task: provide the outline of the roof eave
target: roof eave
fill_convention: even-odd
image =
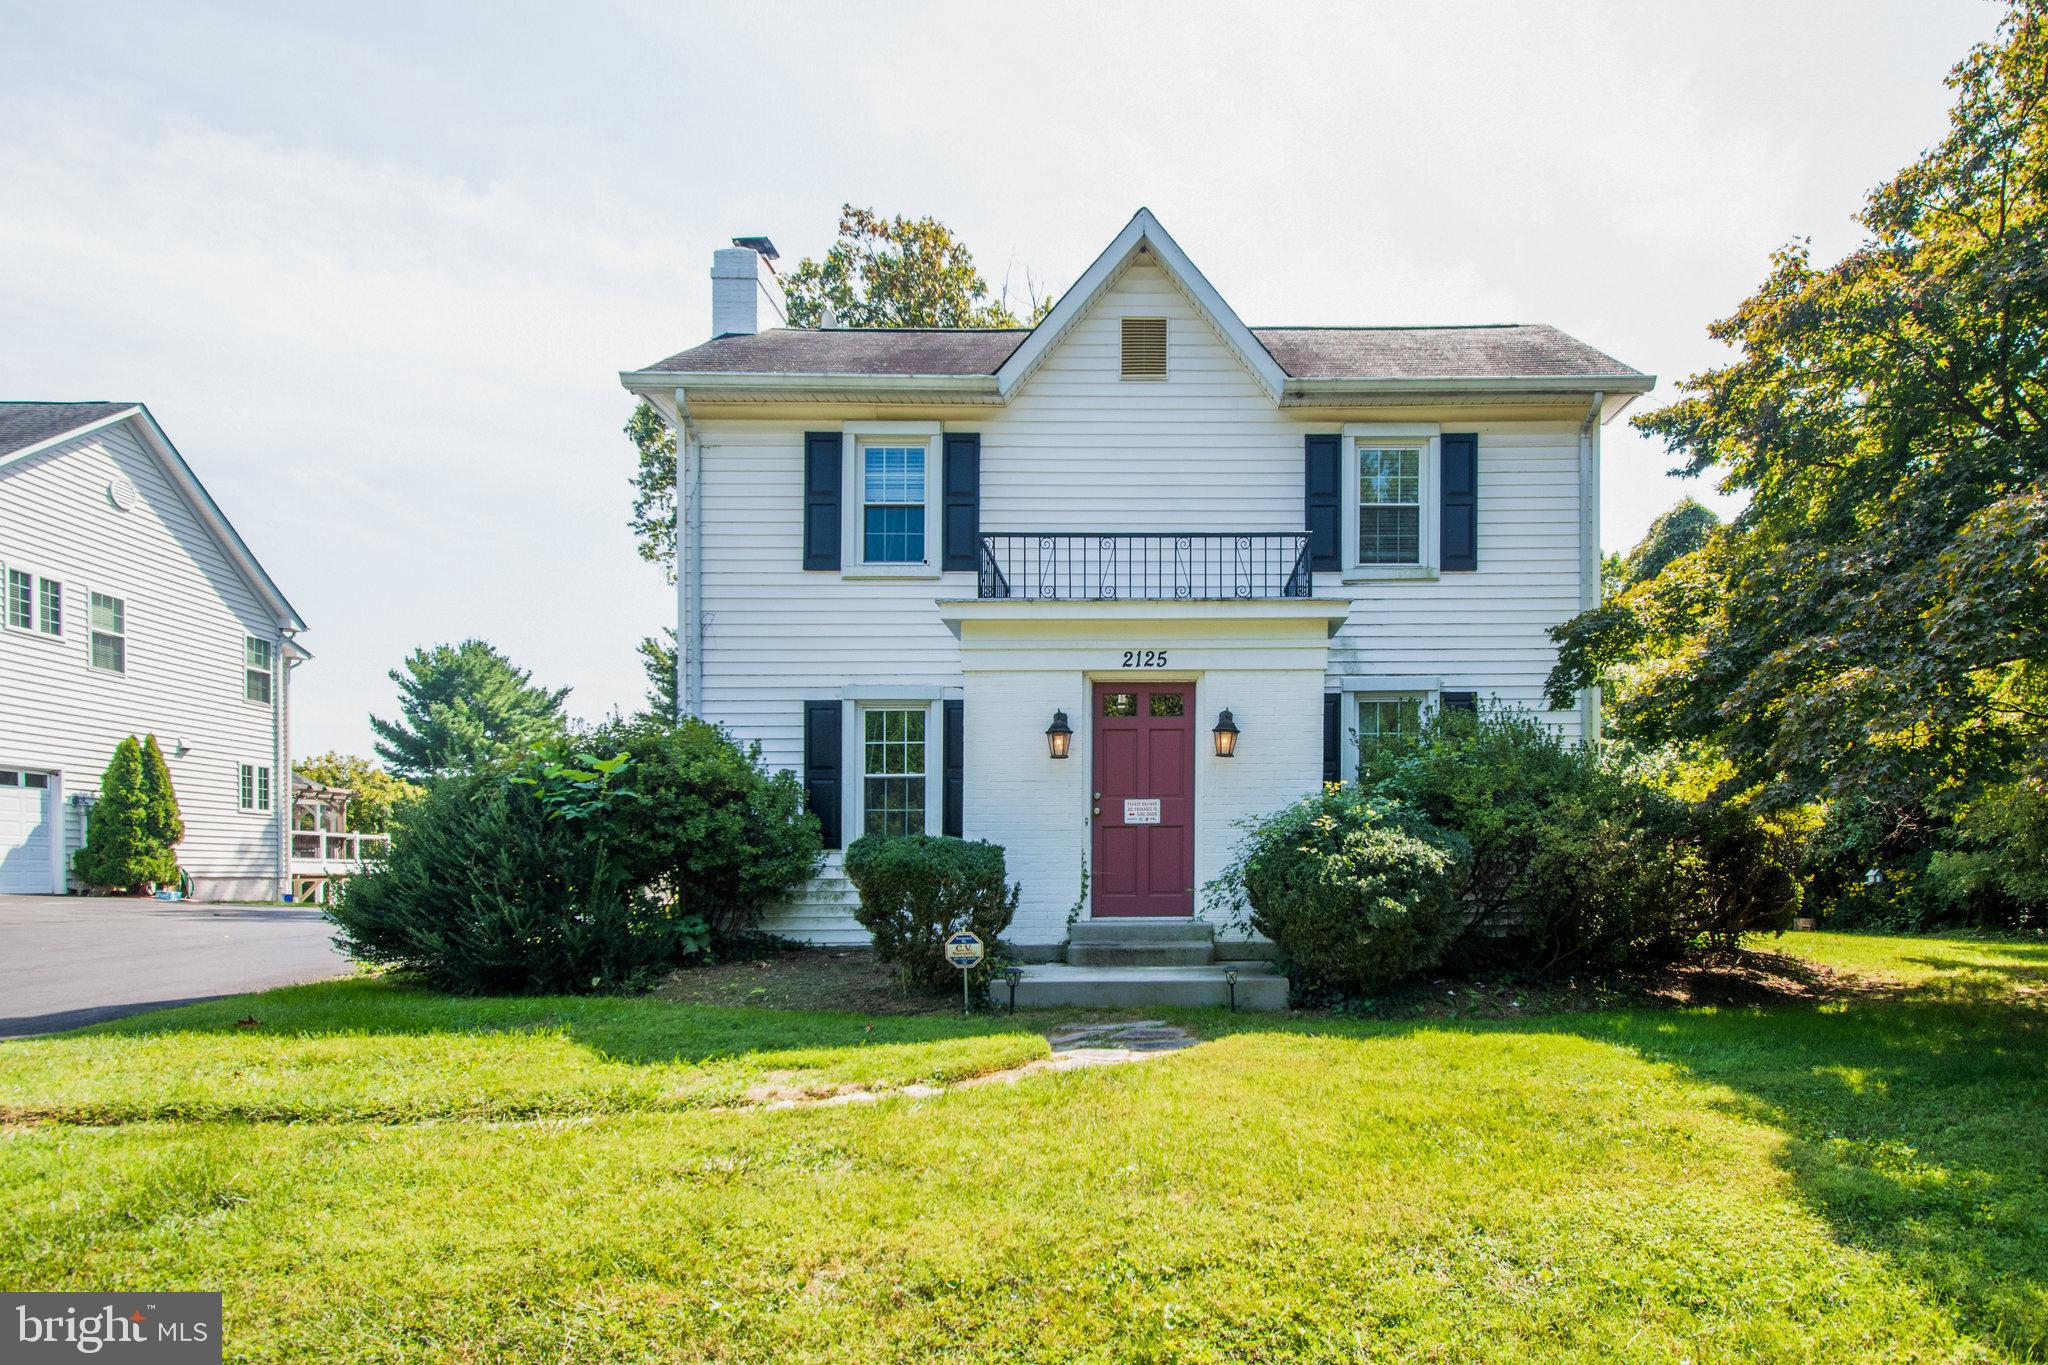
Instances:
[[[634,393],[672,393],[677,390],[713,393],[723,389],[786,389],[794,391],[844,390],[850,393],[944,390],[987,394],[992,400],[1001,401],[995,375],[878,374],[838,372],[809,373],[725,371],[626,371],[619,374],[621,385]]]

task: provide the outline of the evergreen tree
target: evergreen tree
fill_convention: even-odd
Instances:
[[[141,752],[146,809],[146,833],[165,849],[174,851],[185,836],[185,827],[170,773],[155,734],[144,737]]]
[[[99,798],[90,815],[85,846],[75,855],[74,866],[80,878],[91,886],[140,889],[150,884],[168,884],[177,880],[178,870],[169,849],[151,836],[142,746],[132,735],[120,741],[102,778]]]
[[[401,717],[391,722],[372,716],[369,724],[379,741],[372,747],[393,773],[412,780],[429,780],[482,767],[522,755],[541,741],[564,733],[562,706],[569,689],[550,690],[532,684],[530,672],[519,669],[485,641],[473,639],[458,644],[416,650],[389,677],[399,685]]]

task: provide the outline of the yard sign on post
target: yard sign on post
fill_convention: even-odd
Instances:
[[[946,941],[945,950],[947,960],[962,971],[963,993],[963,1015],[971,1014],[970,972],[983,960],[985,949],[982,941],[974,932],[962,930],[953,934]]]

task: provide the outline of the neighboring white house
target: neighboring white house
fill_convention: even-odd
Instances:
[[[177,858],[201,899],[278,899],[290,886],[286,830],[291,808],[288,710],[290,667],[308,656],[293,639],[305,626],[141,403],[0,403],[0,785],[0,892],[53,893],[77,886],[68,871],[104,768],[122,737],[155,733],[172,776],[187,831]]]
[[[833,850],[867,830],[922,830],[1001,842],[1023,891],[1012,942],[1048,957],[1065,941],[1088,866],[1081,921],[1185,919],[1230,856],[1239,819],[1268,812],[1352,770],[1360,737],[1414,726],[1422,710],[1492,696],[1539,711],[1554,651],[1545,631],[1597,600],[1599,431],[1654,379],[1547,326],[1247,328],[1148,211],[1140,211],[1036,328],[1007,330],[796,330],[760,323],[779,306],[772,245],[758,238],[715,252],[713,340],[620,378],[678,430],[680,685],[684,708],[761,744],[769,762],[800,772]],[[838,858],[769,928],[816,942],[862,942]],[[1547,719],[1575,736],[1593,723],[1591,697]]]

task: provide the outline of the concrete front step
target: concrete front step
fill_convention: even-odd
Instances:
[[[1213,945],[1207,939],[1196,941],[1070,942],[1065,961],[1076,966],[1121,967],[1157,967],[1206,965],[1212,962]]]
[[[1201,920],[1154,918],[1080,919],[1069,927],[1070,944],[1198,943],[1207,944],[1213,942],[1213,926]]]
[[[1025,966],[1017,986],[1016,1003],[1021,1009],[1060,1006],[1119,1008],[1154,1006],[1228,1006],[1232,997],[1225,965],[1176,966],[1084,966],[1054,963]],[[1247,963],[1234,967],[1236,1007],[1242,1011],[1277,1011],[1286,1008],[1287,980],[1264,963]]]

